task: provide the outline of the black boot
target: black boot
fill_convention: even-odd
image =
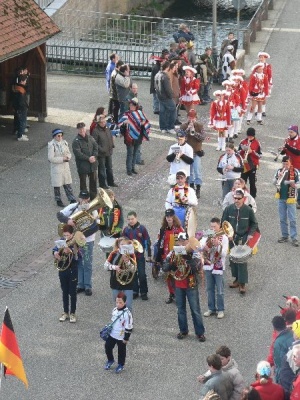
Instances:
[[[165,302],[166,304],[170,304],[174,301],[175,295],[170,293],[169,296],[169,297]]]
[[[199,200],[200,196],[200,191],[201,185],[196,185],[196,196]]]
[[[189,186],[194,189],[195,187],[194,188],[194,183],[190,183]]]

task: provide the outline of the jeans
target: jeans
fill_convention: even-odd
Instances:
[[[118,350],[118,364],[122,365],[123,366],[125,365],[126,353],[126,344],[122,342],[124,341],[122,340],[118,340],[110,336],[109,336],[106,342],[105,343],[105,350],[108,362],[109,361],[114,361],[113,350],[116,344],[117,344]]]
[[[142,257],[138,258],[137,259],[137,272],[134,277],[133,284],[133,292],[138,294],[139,293],[144,294],[148,293],[147,277],[145,267],[145,259],[143,255]]]
[[[126,166],[127,172],[132,172],[135,168],[135,166],[137,158],[137,154],[140,148],[141,144],[136,142],[132,145],[126,145],[127,149]]]
[[[287,201],[285,200],[279,199],[278,202],[278,209],[280,221],[280,225],[282,237],[289,237],[288,221],[289,219],[290,229],[290,235],[291,239],[297,239],[296,213],[296,204],[287,203]]]
[[[139,146],[136,153],[136,164],[139,164],[141,162],[142,158],[141,150],[141,146]]]
[[[241,178],[244,179],[247,184],[248,177],[249,179],[250,191],[250,195],[254,198],[256,198],[257,193],[256,182],[256,167],[253,169],[252,169],[249,171],[241,174]]]
[[[24,133],[25,133],[27,117],[27,109],[18,109],[17,111],[16,109],[17,125],[17,138],[21,138]]]
[[[153,112],[158,112],[160,111],[159,102],[156,92],[154,92],[153,95]]]
[[[232,190],[234,182],[234,179],[230,179],[230,180],[223,181],[222,184],[222,190],[223,200],[227,194]]]
[[[68,314],[70,313],[75,314],[76,311],[77,293],[76,294],[78,270],[77,265],[73,266],[73,265],[64,271],[59,271],[59,277],[62,291],[63,305],[64,312]],[[71,304],[70,311],[69,308],[69,297],[70,295]]]
[[[92,242],[87,242],[85,246],[81,249],[82,255],[82,256],[78,261],[78,288],[85,289],[91,289],[92,287],[92,269],[93,253],[94,241],[90,241]]]
[[[213,77],[211,76],[207,78],[208,83],[204,86],[203,99],[205,101],[209,101],[210,99],[210,92],[213,80]]]
[[[106,156],[102,157],[98,157],[98,174],[99,186],[103,188],[107,186],[110,186],[114,184],[113,170],[112,167],[112,156]]]
[[[133,290],[122,290],[123,294],[124,292],[127,298],[126,303],[126,305],[131,312],[132,312],[133,294]],[[116,301],[116,298],[118,294],[121,290],[113,289],[112,288],[113,301],[114,305]]]
[[[189,183],[193,183],[197,185],[202,185],[203,181],[202,180],[202,170],[201,157],[200,157],[197,155],[195,155],[193,164],[191,165],[190,172]]]
[[[176,117],[176,105],[174,100],[172,99],[168,99],[166,100],[159,100],[160,107],[159,122],[159,126],[161,130],[170,130],[174,129],[175,125]]]
[[[80,191],[85,190],[83,191],[88,191],[86,181],[88,176],[89,180],[89,185],[90,199],[92,200],[96,197],[97,193],[97,171],[95,171],[89,174],[79,174],[80,186]]]
[[[175,289],[176,303],[178,311],[178,320],[179,328],[181,333],[188,333],[188,326],[186,306],[186,297],[188,300],[192,316],[194,327],[196,335],[203,335],[205,331],[202,318],[200,306],[199,297],[198,287],[196,286],[195,288],[191,288],[183,289],[176,287]]]
[[[222,275],[218,274],[213,274],[212,271],[206,270],[205,269],[206,287],[208,302],[208,309],[215,312],[216,311],[224,311],[224,278],[222,273]],[[216,300],[215,292],[217,292],[217,306],[216,308],[216,303],[215,298]]]

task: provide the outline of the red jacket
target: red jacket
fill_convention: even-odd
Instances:
[[[267,75],[263,74],[263,78],[261,79],[259,78],[257,73],[252,73],[250,77],[249,86],[249,94],[251,95],[252,92],[260,94],[264,93],[263,94],[266,96],[268,96],[269,92],[269,86],[268,79]]]
[[[261,152],[260,142],[256,139],[255,138],[251,141],[246,138],[240,142],[238,149],[239,153],[244,160],[246,151],[242,150],[242,146],[249,146],[249,144],[252,151],[247,157],[247,162],[244,161],[244,166],[246,170],[247,171],[248,171],[259,165],[259,163],[260,157],[262,153]]]
[[[300,169],[300,138],[298,134],[295,138],[291,139],[289,137],[286,139],[282,153],[283,153],[290,157],[291,163],[295,169]]]
[[[292,385],[293,388],[290,395],[290,400],[299,400],[300,398],[300,375],[298,374]]]
[[[220,100],[216,100],[211,103],[210,114],[210,121],[212,126],[214,124],[214,120],[217,121],[226,121],[228,127],[229,126],[231,125],[231,113],[230,109],[229,102],[225,100],[222,101],[222,105],[220,105]]]
[[[285,395],[284,390],[281,386],[273,382],[271,378],[269,378],[267,383],[265,384],[261,384],[260,381],[256,381],[250,385],[253,387],[259,392],[261,399],[262,400],[283,400],[285,399]]]

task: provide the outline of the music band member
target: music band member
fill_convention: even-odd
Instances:
[[[278,169],[274,177],[273,182],[277,189],[277,192],[275,196],[278,200],[278,210],[282,237],[277,241],[280,243],[288,242],[289,236],[291,237],[292,243],[293,246],[298,247],[299,245],[297,238],[297,225],[296,210],[297,188],[299,184],[299,171],[292,166],[289,156],[284,156],[282,159],[282,168]],[[289,220],[290,230],[289,234],[288,220]]]
[[[236,151],[233,143],[227,143],[226,148],[226,153],[221,156],[218,161],[217,170],[222,176],[223,179],[222,184],[222,195],[223,199],[232,189],[235,179],[239,178],[243,169],[243,162],[240,155]]]
[[[122,230],[124,222],[123,211],[121,206],[116,199],[114,193],[111,189],[107,189],[106,191],[112,202],[113,206],[112,210],[109,206],[101,207],[98,211],[98,219],[100,220],[99,225],[101,230],[105,236],[115,237],[116,238],[120,237]]]
[[[113,251],[109,255],[107,259],[104,264],[104,270],[111,271],[110,282],[110,286],[112,290],[113,302],[115,302],[118,294],[120,291],[124,292],[127,298],[127,307],[132,311],[133,292],[134,282],[134,278],[136,275],[137,265],[136,258],[135,254],[122,254],[122,245],[131,245],[134,243],[127,238],[121,237],[116,240],[115,247]]]
[[[201,159],[204,155],[204,151],[202,149],[202,144],[205,138],[205,134],[203,126],[204,125],[197,121],[197,114],[195,110],[191,109],[188,113],[188,121],[181,125],[180,129],[187,133],[186,140],[187,144],[191,146],[193,150],[193,162],[190,168],[189,186],[195,189],[196,184],[196,194],[197,198],[200,198],[200,190],[202,183],[202,170]]]
[[[219,218],[213,217],[210,222],[210,228],[216,233],[212,236],[207,238],[202,238],[200,242],[200,250],[203,251],[203,269],[205,273],[206,287],[208,306],[208,310],[202,314],[206,317],[217,314],[217,318],[220,319],[224,317],[224,278],[225,262],[228,251],[228,238],[224,233],[218,234],[218,232],[223,232],[221,229],[221,222]]]
[[[235,191],[234,196],[235,203],[226,207],[223,213],[221,222],[228,221],[234,229],[234,236],[229,238],[229,246],[231,250],[234,245],[244,244],[252,238],[258,228],[258,224],[252,208],[244,204],[244,191],[240,189]],[[239,288],[239,292],[244,295],[246,292],[245,284],[248,284],[248,276],[247,261],[239,263],[234,262],[230,259],[231,272],[234,279],[233,283],[228,286],[231,288]]]
[[[86,246],[82,250],[82,256],[79,260],[78,265],[78,280],[77,293],[85,292],[86,296],[92,296],[92,273],[93,251],[96,232],[86,237]],[[57,217],[60,222],[67,224],[71,226],[75,227],[75,223],[72,219],[72,215],[80,211],[89,209],[90,196],[89,192],[81,190],[79,194],[79,199],[78,203],[71,204],[66,207],[57,213]],[[97,211],[93,211],[92,215],[96,220],[98,213],[97,215]]]
[[[259,166],[260,159],[262,155],[260,143],[255,136],[256,134],[255,129],[250,127],[246,131],[247,138],[241,141],[238,148],[239,153],[243,160],[244,168],[243,173],[242,171],[241,178],[247,183],[249,177],[250,192],[251,196],[255,199],[257,194],[256,180],[257,180],[256,176],[258,166]]]
[[[177,133],[177,140],[178,140],[177,144],[170,146],[168,154],[166,158],[170,165],[170,174],[176,174],[180,170],[185,170],[187,178],[190,176],[191,164],[193,164],[193,149],[186,141],[186,132],[180,129]]]
[[[148,257],[147,260],[151,260],[151,243],[149,234],[145,226],[139,223],[137,217],[137,213],[134,211],[130,211],[127,215],[127,220],[128,224],[123,230],[122,235],[132,240],[136,240],[140,243],[142,247],[141,252],[137,250],[135,253],[137,261],[137,273],[134,278],[133,283],[133,299],[136,299],[141,293],[141,300],[148,300],[148,288],[146,271],[145,269],[146,265],[145,252],[146,252]]]
[[[167,209],[164,216],[160,230],[158,235],[158,239],[156,243],[157,252],[155,256],[154,261],[158,270],[159,270],[167,256],[173,249],[175,243],[180,232],[184,232],[180,222],[173,209]],[[166,281],[168,287],[169,295],[168,299],[166,300],[166,304],[169,304],[173,302],[175,298],[175,288],[174,279],[171,274],[167,274]]]
[[[262,117],[262,105],[265,101],[269,94],[269,87],[268,78],[266,74],[264,74],[264,63],[258,63],[252,68],[252,72],[250,76],[249,85],[249,95],[251,100],[251,104],[250,109],[247,116],[247,124],[250,125],[252,117],[257,105],[257,123],[263,126]]]
[[[76,292],[78,276],[78,261],[81,256],[77,242],[71,244],[74,237],[74,228],[69,225],[64,225],[63,230],[63,238],[65,239],[67,246],[63,248],[61,254],[57,245],[53,249],[53,254],[54,258],[58,261],[62,261],[63,256],[67,255],[71,260],[70,264],[68,259],[66,260],[67,264],[66,266],[62,266],[61,271],[59,268],[59,275],[60,283],[62,291],[63,307],[64,311],[59,320],[59,321],[63,322],[69,319],[70,323],[76,323],[77,319],[76,314],[77,292]],[[84,245],[85,240],[81,239],[82,241],[81,245]]]
[[[189,334],[188,326],[186,304],[186,298],[188,300],[191,311],[195,332],[197,337],[200,342],[205,342],[206,339],[204,334],[205,332],[201,313],[198,286],[200,266],[200,259],[198,254],[194,250],[196,249],[195,242],[199,245],[199,242],[194,238],[189,239],[187,233],[178,233],[177,244],[179,246],[185,246],[186,250],[186,254],[182,254],[176,255],[174,249],[168,255],[163,265],[164,272],[172,271],[175,281],[175,290],[176,302],[178,313],[178,323],[180,331],[177,336],[178,339],[184,339]]]
[[[289,135],[284,144],[282,148],[277,149],[282,153],[279,154],[283,154],[289,157],[291,163],[293,167],[300,171],[300,140],[299,136],[298,127],[297,125],[291,125],[288,129],[288,133]],[[298,189],[297,192],[297,206],[296,204],[297,209],[300,209],[300,189]]]
[[[236,189],[242,189],[244,192],[244,204],[249,205],[253,210],[255,214],[257,210],[256,200],[255,202],[255,200],[250,194],[245,184],[245,182],[242,178],[238,178],[234,180],[234,183],[232,191],[227,194],[224,199],[222,205],[222,209],[225,210],[225,208],[231,204],[234,204],[234,194]]]

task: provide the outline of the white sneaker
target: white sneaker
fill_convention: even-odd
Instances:
[[[162,135],[163,134],[166,134],[167,132],[167,130],[161,130]]]
[[[67,313],[63,313],[59,319],[59,321],[63,322],[67,320],[68,318],[69,320],[69,314]]]
[[[16,140],[21,141],[29,141],[29,138],[27,136],[23,135],[21,137]]]
[[[222,148],[218,147],[217,146],[216,151],[220,151],[221,149]]]
[[[178,133],[173,129],[167,131],[169,132],[167,133],[174,134],[176,135]]]
[[[209,310],[203,313],[205,314],[202,314],[206,317],[208,317],[214,314],[216,314],[211,310]]]
[[[223,311],[219,311],[217,314],[217,318],[220,319],[224,318],[224,312]]]
[[[70,323],[76,323],[77,320],[75,314],[70,314]]]

